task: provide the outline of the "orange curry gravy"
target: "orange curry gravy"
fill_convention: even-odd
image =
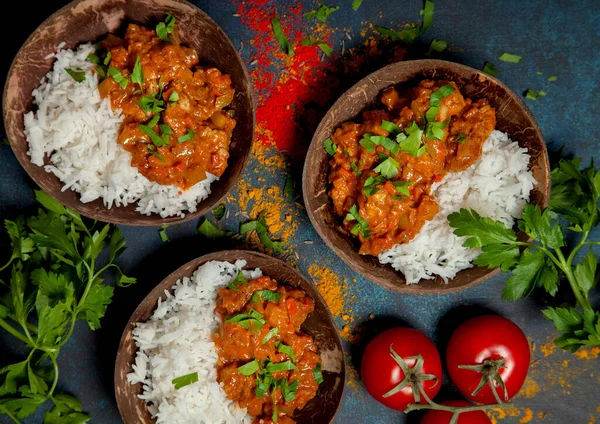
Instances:
[[[219,296],[216,309],[223,320],[223,325],[214,338],[219,357],[218,364],[218,380],[223,386],[228,398],[237,401],[240,406],[246,408],[249,414],[256,417],[254,423],[267,424],[274,422],[281,424],[295,423],[291,418],[295,409],[301,409],[316,395],[319,385],[314,370],[320,370],[320,360],[314,340],[300,330],[301,325],[314,310],[314,302],[303,291],[289,287],[280,285],[274,279],[264,276],[237,286],[219,289]],[[276,388],[271,385],[266,393],[257,393],[259,382],[259,371],[246,376],[237,369],[253,361],[259,364],[260,370],[267,370],[269,362],[274,365],[291,361],[296,369],[272,372],[273,381],[277,381]],[[261,318],[262,325],[255,321],[242,324],[235,321],[239,314],[252,314]],[[297,386],[293,398],[284,399],[281,387],[282,380],[286,381],[288,386]],[[293,349],[294,359],[285,353],[286,346]],[[260,293],[270,292],[270,300],[264,300]]]
[[[112,108],[122,110],[124,118],[117,140],[132,155],[131,164],[150,180],[165,185],[177,185],[184,190],[205,179],[207,172],[220,177],[226,169],[232,132],[237,122],[233,118],[233,111],[224,109],[233,101],[234,93],[229,75],[223,74],[216,68],[198,66],[199,60],[198,55],[194,49],[180,45],[176,24],[167,44],[158,37],[156,31],[134,24],[129,24],[124,39],[111,35],[100,44],[108,53],[108,66],[116,68],[129,83],[123,88],[109,72],[99,86],[100,96],[110,99]],[[155,134],[166,140],[165,144],[153,142],[152,138],[140,129],[140,124],[150,125]],[[132,76],[138,56],[144,79],[142,84],[134,83]],[[153,112],[142,99],[156,98],[161,107]],[[160,113],[160,120],[153,125],[152,118]]]
[[[432,219],[439,210],[431,191],[432,183],[441,181],[446,173],[464,170],[476,161],[481,154],[483,144],[495,127],[495,111],[486,100],[473,101],[463,97],[455,83],[451,81],[424,80],[415,87],[404,92],[391,87],[382,92],[380,101],[384,108],[362,111],[361,122],[346,122],[336,129],[331,139],[337,148],[331,162],[329,195],[332,199],[335,212],[344,218],[344,226],[358,236],[361,242],[359,253],[375,255],[397,244],[408,242],[417,235],[425,222]],[[368,134],[394,139],[396,135],[381,128],[384,120],[395,124],[404,132],[415,122],[423,131],[421,143],[424,153],[417,157],[400,149],[397,155],[380,145],[376,145],[371,153],[360,142]],[[439,110],[435,115],[435,122],[444,122],[440,139],[428,138],[426,115],[430,108],[430,98],[437,89],[451,84],[454,92],[439,100]],[[397,175],[388,180],[374,170],[387,156],[391,157],[399,164]],[[368,224],[368,231],[356,231],[357,220],[348,214],[355,205],[361,218]],[[367,197],[364,191],[365,183],[369,177],[381,177]],[[411,182],[406,186],[410,195],[401,195],[394,184],[398,185],[400,181]]]

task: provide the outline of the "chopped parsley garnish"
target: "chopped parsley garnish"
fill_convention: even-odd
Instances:
[[[368,133],[365,133],[362,138],[359,142],[362,147],[369,152],[373,154],[374,150],[375,143],[371,140],[372,134]]]
[[[352,161],[351,160],[350,165],[353,171],[359,178],[362,177],[362,173],[354,161]]]
[[[153,145],[149,144],[148,143],[147,148],[148,152],[152,155],[156,157],[162,162],[164,162],[164,159],[162,155],[156,151]]]
[[[447,41],[443,40],[441,40],[433,39],[426,54],[427,57],[431,57],[431,56],[433,52],[437,52],[439,53],[443,51],[447,48]]]
[[[168,242],[170,241],[169,239],[166,231],[168,227],[166,225],[162,225],[159,231],[159,235],[163,243],[164,242]]]
[[[499,75],[500,73],[497,69],[496,71],[495,65],[492,63],[488,61],[487,60],[484,64],[483,70],[482,71],[487,74],[495,77]]]
[[[276,363],[268,363],[266,367],[265,368],[267,372],[272,373],[282,371],[286,371],[297,370],[297,368],[290,360],[284,362],[275,364]]]
[[[388,179],[394,178],[398,173],[399,164],[396,160],[391,157],[387,157],[384,161],[379,164],[374,170],[375,172],[379,173],[383,176]]]
[[[85,81],[86,79],[86,75],[85,71],[75,71],[71,69],[67,68],[65,68],[65,70],[76,82],[80,83]]]
[[[410,196],[409,187],[409,186],[414,184],[414,182],[406,181],[393,181],[392,184],[396,189],[397,193],[408,197]]]
[[[264,336],[261,342],[261,344],[265,344],[275,336],[279,334],[279,329],[276,327],[274,327]]]
[[[189,141],[193,139],[195,135],[195,131],[188,129],[187,133],[177,139],[178,143],[183,143]]]
[[[110,66],[107,71],[108,75],[114,79],[121,88],[121,89],[125,89],[127,86],[129,82],[129,80],[125,77],[122,74],[118,69],[112,66]]]
[[[278,302],[281,298],[283,296],[282,293],[277,292],[269,290],[261,290],[254,293],[251,300],[251,303],[258,303],[261,299],[265,301],[274,302]]]
[[[346,215],[345,220],[350,221],[358,221],[351,229],[352,234],[356,235],[360,232],[364,238],[369,238],[371,234],[370,232],[368,223],[361,217],[358,211],[358,207],[354,204],[350,209],[348,214]]]
[[[93,53],[90,53],[87,58],[88,61],[93,63],[96,64],[100,64],[101,59],[100,58],[99,56]]]
[[[173,104],[174,103],[178,101],[179,99],[180,98],[178,93],[177,93],[174,89],[169,97],[169,102]]]
[[[363,193],[368,197],[376,193],[380,190],[379,188],[375,187],[377,185],[385,182],[386,178],[380,175],[376,177],[368,177],[365,181],[363,187]]]
[[[194,383],[198,381],[199,377],[197,372],[195,372],[179,377],[178,377],[172,380],[172,383],[175,387],[175,389],[179,389],[183,387]]]
[[[173,134],[173,130],[166,124],[162,124],[159,126],[161,131],[163,143],[165,145],[169,145],[170,143],[170,138],[169,136]]]
[[[248,363],[237,368],[238,372],[245,376],[249,376],[259,371],[259,364],[258,362],[255,358],[253,361],[249,362]]]
[[[132,82],[137,84],[141,87],[144,82],[144,77],[142,69],[141,60],[140,55],[138,55],[136,59],[136,60],[133,71],[131,75],[131,80]]]
[[[238,270],[238,274],[237,274],[235,279],[226,287],[230,289],[230,290],[237,291],[239,291],[239,287],[242,285],[248,284],[247,280],[244,278],[242,270]]]
[[[174,34],[174,27],[176,20],[174,16],[168,12],[166,12],[164,21],[157,24],[156,29],[157,36],[164,42],[170,42],[168,35],[170,34]]]
[[[333,143],[331,138],[328,138],[323,142],[324,148],[329,155],[334,156],[336,156],[335,155],[337,151],[337,145]]]
[[[401,132],[400,128],[394,123],[389,121],[383,120],[381,125],[382,129],[391,133],[396,133]]]
[[[321,369],[321,363],[317,363],[317,364],[314,370],[313,369],[313,374],[318,385],[319,384],[320,385],[324,380]]]
[[[543,90],[539,90],[537,94],[539,95],[537,96],[546,96],[547,93]]]
[[[407,126],[405,130],[408,134],[408,136],[402,133],[398,135],[397,140],[400,141],[400,147],[402,151],[410,154],[416,157],[420,157],[425,153],[426,147],[421,145],[421,143],[423,132],[418,126],[414,120],[410,125]]]
[[[541,96],[545,96],[547,94],[542,90],[540,90],[537,92],[533,90],[529,89],[524,93],[524,96],[528,99],[535,101]]]
[[[431,0],[426,0],[424,8],[419,12],[423,17],[423,21],[420,27],[407,28],[400,30],[395,30],[379,26],[375,26],[376,31],[383,35],[391,38],[395,41],[402,41],[411,44],[421,35],[425,33],[428,28],[432,25],[434,12],[434,4]]]
[[[505,52],[497,58],[499,59],[499,60],[511,63],[520,63],[523,57]]]
[[[353,0],[352,5],[352,9],[355,11],[357,11],[362,4],[363,2],[363,0]]]
[[[260,241],[266,248],[270,249],[279,254],[285,254],[281,247],[282,243],[277,241],[270,240],[268,233],[268,228],[264,216],[261,216],[258,220],[252,221],[247,222],[240,225],[240,234],[244,235],[249,232],[256,231],[257,234]]]
[[[202,223],[198,228],[199,233],[205,237],[211,239],[216,239],[224,237],[230,237],[233,233],[219,229],[212,224],[207,218]]]
[[[341,8],[339,6],[333,7],[329,7],[323,3],[319,2],[320,6],[315,12],[315,10],[305,13],[304,17],[308,19],[316,19],[324,23],[325,23],[330,15],[335,12]]]
[[[153,144],[157,147],[163,147],[169,145],[168,140],[165,140],[154,131],[153,128],[156,124],[158,120],[157,119],[155,123],[154,119],[147,125],[141,124],[137,125],[140,130],[149,136]],[[159,116],[157,115],[155,118]]]
[[[308,36],[301,40],[301,45],[306,46],[318,46],[328,57],[330,56],[332,52],[332,48],[326,43],[310,36]]]
[[[283,32],[279,20],[278,15],[275,14],[271,20],[272,29],[274,34],[275,38],[279,44],[283,52],[292,57],[295,53],[294,49]]]
[[[218,220],[222,219],[225,214],[226,210],[226,205],[223,203],[222,203],[212,210],[212,212],[215,218]]]
[[[462,133],[458,133],[455,137],[455,141],[460,144],[464,144],[466,142],[467,136],[466,134]]]
[[[112,57],[112,53],[109,51],[106,56],[103,62],[104,66],[108,66],[111,61]]]
[[[541,76],[542,74],[543,76],[543,72],[539,71],[536,71],[536,74]]]
[[[286,379],[281,379],[277,381],[277,385],[280,389],[283,397],[284,397],[285,402],[290,402],[294,400],[296,395],[296,392],[298,388],[299,384],[299,380],[295,380],[290,385]]]
[[[440,122],[428,122],[426,128],[426,137],[431,140],[440,140],[444,138],[445,134],[443,129],[447,127],[449,123],[450,119],[449,117],[448,120]]]
[[[557,80],[557,76],[555,75],[553,75],[549,77],[548,76],[547,81],[552,82]]]
[[[138,101],[138,103],[145,112],[150,113],[156,114],[164,110],[165,106],[165,101],[161,98],[159,92],[154,95],[142,96]]]
[[[293,362],[296,362],[296,358],[294,354],[293,348],[284,344],[280,342],[276,342],[275,345],[277,348],[279,353],[283,353],[291,358]]]
[[[262,327],[266,322],[263,315],[251,308],[248,314],[241,313],[233,316],[226,320],[225,323],[234,323],[238,324],[244,328],[248,330],[252,330],[255,334],[259,334]]]

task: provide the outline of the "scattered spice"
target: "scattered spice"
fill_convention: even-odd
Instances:
[[[314,263],[309,267],[308,272],[315,282],[317,288],[327,304],[333,316],[339,316],[342,312],[344,308],[344,293],[342,284],[340,282],[338,275],[325,266],[320,266]]]

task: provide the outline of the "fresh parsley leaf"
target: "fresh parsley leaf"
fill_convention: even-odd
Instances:
[[[454,230],[454,235],[470,237],[462,245],[469,248],[480,247],[491,244],[513,244],[518,240],[513,230],[505,228],[502,223],[486,217],[482,217],[475,211],[461,208],[459,212],[452,213],[448,217],[449,224]]]
[[[308,19],[316,19],[324,23],[325,23],[330,15],[335,12],[341,8],[339,6],[333,7],[329,7],[323,3],[319,1],[319,7],[315,12],[315,10],[305,13],[304,17]]]
[[[65,68],[65,70],[76,82],[80,83],[85,81],[86,79],[86,75],[85,71],[75,71],[71,69],[67,68]]]
[[[351,231],[352,234],[356,235],[360,233],[364,238],[370,238],[371,234],[368,223],[360,216],[357,205],[353,205],[350,209],[348,214],[346,215],[345,220],[350,221],[357,221],[357,224],[352,227]]]
[[[426,54],[427,57],[431,57],[431,56],[433,52],[437,52],[439,53],[443,51],[447,48],[447,41],[443,40],[441,40],[433,39]]]
[[[226,210],[226,205],[223,203],[222,203],[212,210],[213,216],[214,214],[215,219],[220,220],[222,219],[225,214]]]
[[[332,52],[332,48],[326,43],[317,39],[313,38],[312,36],[308,36],[301,40],[301,45],[306,46],[317,46],[329,57],[330,57]]]
[[[382,129],[391,133],[400,133],[401,131],[399,127],[394,123],[389,121],[383,120],[381,125]]]
[[[279,329],[276,327],[274,327],[264,336],[261,342],[262,345],[264,345],[270,340],[274,337],[279,334]]]
[[[192,140],[195,136],[195,131],[188,129],[187,133],[184,135],[180,137],[178,137],[178,143],[183,143]]]
[[[281,247],[282,243],[280,242],[271,240],[268,234],[268,229],[264,217],[260,217],[258,220],[246,222],[241,224],[239,234],[244,235],[249,232],[254,231],[256,232],[258,236],[261,243],[267,248],[272,250],[277,253],[281,254],[285,253]]]
[[[164,139],[160,136],[153,130],[153,126],[141,124],[138,124],[138,128],[143,132],[150,137],[151,142],[157,147],[161,147],[166,146],[170,143],[166,142],[166,144]],[[150,124],[152,123],[151,121]]]
[[[114,79],[121,88],[121,89],[125,89],[130,81],[125,77],[124,77],[120,70],[112,66],[110,66],[107,71],[107,74]]]
[[[233,235],[233,233],[219,229],[212,224],[208,219],[204,219],[204,220],[198,228],[198,231],[205,237],[211,239],[216,239],[224,237],[229,237]]]
[[[536,101],[538,98],[538,93],[530,89],[526,90],[525,94],[524,94],[526,98],[531,100]]]
[[[386,180],[386,178],[380,175],[375,177],[372,176],[367,178],[364,183],[363,188],[363,192],[367,197],[371,196],[379,191],[380,189],[376,187],[376,185],[384,183]]]
[[[151,155],[156,157],[157,158],[162,162],[164,162],[164,158],[163,157],[160,153],[156,151],[153,145],[149,144],[147,146],[147,150]]]
[[[180,98],[179,93],[178,95],[177,91],[173,90],[169,97],[169,101],[170,103],[174,103],[178,101]]]
[[[362,173],[354,161],[352,161],[351,160],[350,165],[354,173],[360,178],[362,177]]]
[[[284,344],[283,343],[279,341],[275,343],[276,348],[277,348],[279,353],[282,353],[290,357],[293,362],[296,362],[296,358],[292,347]]]
[[[512,63],[520,63],[523,57],[505,52],[500,56],[498,58],[499,60]]]
[[[355,11],[357,11],[362,4],[363,2],[363,0],[353,0],[352,5],[352,9]]]
[[[108,304],[110,304],[114,291],[113,287],[100,284],[101,285],[92,285],[84,302],[79,304],[80,314],[85,317],[91,330],[95,330],[100,328],[100,319],[105,315]]]
[[[286,379],[281,379],[277,381],[277,385],[280,389],[283,397],[284,397],[285,402],[291,402],[295,399],[297,390],[299,386],[299,380],[295,380],[290,385]]]
[[[521,259],[518,264],[513,270],[513,275],[507,281],[501,297],[505,300],[517,300],[523,297],[527,297],[537,285],[542,274],[543,268],[546,264],[544,253],[540,251],[525,250],[522,255]]]
[[[283,52],[292,57],[295,53],[294,49],[283,32],[280,24],[278,15],[275,14],[271,20],[272,29],[275,38],[279,44]]]
[[[245,278],[242,270],[238,270],[236,277],[227,287],[228,288],[234,291],[239,291],[240,286],[248,284],[248,282]]]
[[[266,368],[267,372],[272,373],[283,371],[297,370],[297,368],[290,360],[280,363],[271,363],[267,364]]]
[[[159,92],[154,95],[142,96],[138,101],[138,103],[145,112],[154,114],[155,116],[161,112],[165,109],[165,101],[161,98]]]
[[[463,133],[458,133],[455,137],[454,141],[460,144],[464,144],[465,143],[467,139],[467,135]]]
[[[251,303],[258,303],[261,299],[265,301],[273,302],[277,302],[281,299],[282,295],[281,293],[276,292],[269,290],[261,290],[254,293],[251,300]]]
[[[576,265],[574,272],[574,275],[579,286],[585,293],[589,292],[596,284],[595,275],[596,275],[597,263],[598,261],[592,249],[590,248],[587,255],[583,259],[582,263]]]
[[[320,385],[324,380],[321,369],[321,363],[317,363],[316,367],[313,371],[313,374],[318,385],[319,384]]]
[[[109,51],[106,56],[103,63],[104,66],[108,66],[110,64],[112,57],[112,52]]]
[[[166,231],[168,227],[169,226],[163,225],[158,232],[162,242],[165,243],[170,241]]]
[[[550,221],[551,217],[551,213],[548,209],[542,213],[540,207],[536,205],[526,204],[522,214],[522,219],[519,223],[519,228],[535,240],[539,241],[543,245],[555,249],[565,246],[565,238],[563,230],[557,222],[552,227]]]
[[[177,390],[181,388],[194,383],[198,381],[199,377],[197,372],[195,372],[179,377],[172,379],[172,383]]]
[[[400,152],[400,145],[390,138],[385,136],[371,136],[370,141],[377,145],[380,145],[393,154],[396,155]]]
[[[434,8],[434,4],[431,0],[426,0],[425,3],[424,9],[422,9],[420,13],[423,17],[423,21],[421,29],[421,35],[425,33],[430,26],[431,26],[433,22]]]
[[[141,88],[144,81],[144,76],[143,74],[141,60],[140,55],[137,55],[137,56],[133,71],[131,75],[131,80],[132,82],[138,84]]]
[[[374,148],[375,144],[371,139],[373,135],[369,133],[365,133],[362,138],[359,142],[362,147],[369,152],[372,153],[374,152]]]
[[[337,150],[337,145],[333,143],[331,138],[329,138],[324,141],[324,148],[329,155],[333,156],[336,154]]]
[[[483,253],[476,258],[473,263],[478,266],[486,266],[490,269],[500,267],[503,272],[508,272],[519,262],[520,256],[519,246],[515,244],[492,244],[490,245],[481,246]]]
[[[87,58],[86,60],[92,63],[96,64],[100,64],[101,61],[99,56],[93,53],[90,53]]]
[[[381,174],[383,176],[388,179],[392,179],[398,174],[399,164],[396,160],[391,157],[388,157],[375,168],[374,171]]]
[[[395,30],[387,28],[380,26],[375,26],[375,30],[382,35],[390,38],[394,41],[404,42],[408,44],[412,44],[418,37],[421,33],[421,29],[419,27],[407,28],[400,30]]]
[[[403,134],[399,134],[397,140],[399,140],[401,150],[406,153],[408,153],[415,157],[421,157],[425,152],[425,146],[421,146],[421,142],[423,134],[423,130],[418,127],[414,121],[404,130],[408,132],[408,137]]]
[[[445,134],[444,129],[448,126],[450,119],[449,117],[446,121],[438,122],[428,122],[426,128],[426,137],[431,140],[441,140],[445,137],[446,133]]]
[[[245,376],[249,376],[259,371],[259,364],[258,362],[255,358],[254,360],[243,365],[237,368],[238,372]]]
[[[495,77],[499,75],[501,73],[496,69],[494,64],[488,61],[487,60],[484,64],[483,70],[482,71],[487,74]]]
[[[25,219],[21,216],[13,221],[9,220],[4,221],[6,230],[10,238],[12,250],[11,258],[5,267],[7,267],[13,260],[18,259],[25,261],[29,259],[31,253],[35,251],[34,241],[28,237],[27,231],[25,228]]]
[[[406,181],[393,181],[392,184],[396,189],[398,193],[408,197],[410,196],[409,187],[414,184],[414,182]]]
[[[557,80],[557,76],[555,75],[551,75],[553,76],[549,76],[547,79],[547,81],[552,82]]]
[[[168,12],[166,12],[166,16],[164,21],[157,24],[156,29],[157,36],[164,42],[170,42],[168,35],[170,34],[174,34],[174,27],[176,20],[174,16]]]

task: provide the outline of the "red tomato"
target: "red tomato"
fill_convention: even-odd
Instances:
[[[456,424],[488,424],[492,423],[484,411],[473,411],[469,412],[460,413]],[[420,422],[420,424],[449,424],[453,414],[447,411],[429,410],[423,417]],[[472,403],[462,400],[452,400],[450,401],[440,402],[441,405],[452,406],[472,406]]]
[[[425,392],[431,399],[438,393],[442,384],[442,368],[439,354],[433,342],[420,332],[409,328],[394,328],[383,332],[374,338],[366,347],[361,364],[361,378],[368,392],[377,400],[383,404],[395,410],[404,411],[408,405],[415,402],[411,386],[407,386],[397,393],[387,397],[382,397],[403,381],[405,375],[400,366],[391,355],[390,347],[406,362],[411,371],[415,370],[417,361],[413,357],[419,354],[423,359],[421,373],[435,375],[438,379],[421,381]],[[421,396],[421,403],[425,402]]]
[[[467,321],[457,328],[450,338],[447,350],[446,361],[449,374],[455,384],[465,397],[477,402],[487,404],[496,403],[490,384],[486,384],[477,394],[472,395],[482,379],[482,373],[477,371],[459,368],[459,366],[485,365],[486,361],[504,359],[505,363],[498,371],[507,389],[508,399],[499,385],[495,383],[496,390],[501,400],[505,401],[513,397],[519,392],[526,378],[530,361],[530,350],[528,342],[522,330],[511,321],[500,316],[490,315],[476,317]]]

